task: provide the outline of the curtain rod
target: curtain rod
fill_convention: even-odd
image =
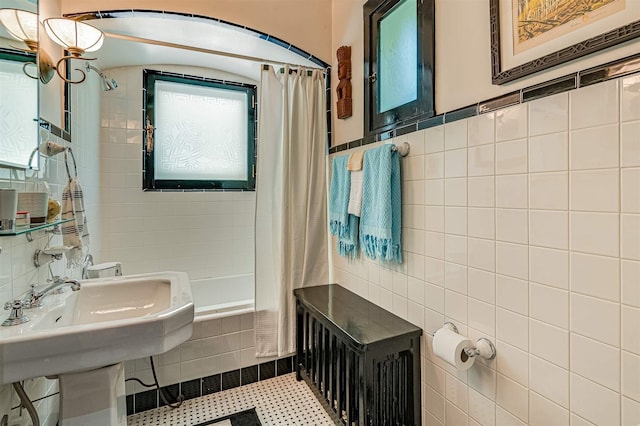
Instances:
[[[315,66],[309,66],[298,64],[288,64],[263,58],[220,51],[204,48],[151,39],[133,36],[107,32],[103,32],[106,37],[128,41],[138,42],[146,44],[168,47],[182,49],[197,52],[223,56],[243,60],[266,63],[276,65],[288,65],[298,67],[323,70],[325,69]]]

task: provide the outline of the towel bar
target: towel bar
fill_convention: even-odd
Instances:
[[[392,145],[391,150],[393,151],[397,151],[401,157],[405,157],[409,154],[410,150],[410,146],[408,142],[403,142],[402,144],[396,145]]]

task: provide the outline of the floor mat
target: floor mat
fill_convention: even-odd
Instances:
[[[261,426],[261,423],[254,408],[248,410],[240,412],[227,416],[194,425],[195,426]]]

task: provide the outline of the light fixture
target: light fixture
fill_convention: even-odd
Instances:
[[[55,68],[57,73],[60,78],[67,82],[76,84],[83,82],[86,78],[86,74],[83,70],[76,68],[83,76],[77,80],[71,80],[62,75],[60,69],[60,64],[65,61],[65,66],[68,66],[69,61],[73,59],[93,60],[96,58],[86,58],[82,56],[85,52],[92,52],[97,50],[101,47],[104,40],[104,35],[102,31],[88,24],[70,19],[64,18],[51,18],[43,20],[43,24],[48,35],[54,42],[67,50],[70,54],[62,57],[56,64]]]
[[[4,8],[6,9],[0,9],[0,21],[7,31],[12,37],[25,43],[28,47],[28,52],[36,53],[38,48],[38,15],[32,12],[21,10]]]
[[[26,62],[23,67],[23,72],[28,76],[35,79],[39,78],[44,85],[49,82],[53,76],[54,69],[52,60],[48,54],[43,50],[38,48],[38,34],[39,20],[38,15],[32,12],[16,9],[11,9],[5,8],[0,10],[0,23],[12,37],[23,42],[27,45],[27,49],[13,46],[17,49],[38,55],[37,65],[38,69],[38,75],[34,76],[27,72],[27,66],[32,65],[36,65],[36,62]]]

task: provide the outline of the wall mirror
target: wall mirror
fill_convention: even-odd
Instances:
[[[7,22],[7,26],[0,24],[0,165],[12,167],[37,169],[39,156],[34,154],[38,145],[38,85],[36,60],[36,53],[37,45],[30,48],[27,44],[12,35],[11,24]],[[12,19],[6,15],[17,14],[13,10],[28,12],[32,14],[20,14],[32,23],[34,27],[32,33],[36,35],[38,29],[37,20],[38,6],[36,0],[0,0],[0,11],[4,9],[5,19]]]

